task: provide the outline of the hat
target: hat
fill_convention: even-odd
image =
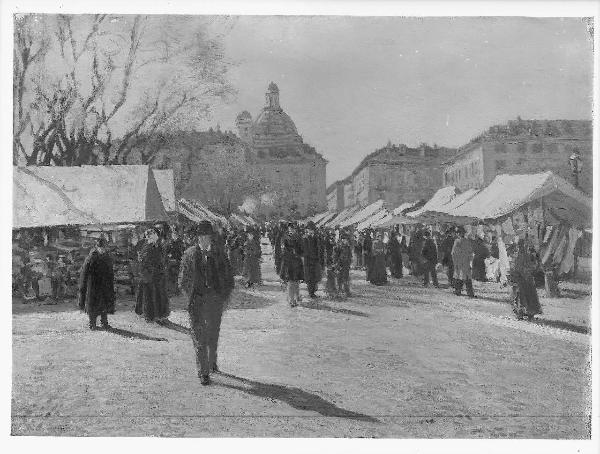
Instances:
[[[198,224],[196,231],[196,235],[212,235],[214,232],[212,224],[208,221],[203,221]]]

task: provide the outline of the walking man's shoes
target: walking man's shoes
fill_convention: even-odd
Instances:
[[[210,380],[209,375],[200,375],[201,383],[201,385],[206,386],[210,384]]]
[[[218,367],[216,363],[212,366],[211,371],[211,372],[218,373],[220,373],[220,369]]]

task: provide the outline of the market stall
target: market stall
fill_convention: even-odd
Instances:
[[[13,282],[18,282],[19,292],[26,297],[43,296],[74,296],[77,279],[82,263],[97,237],[102,233],[107,239],[115,260],[115,275],[131,287],[133,279],[130,267],[130,231],[137,226],[141,227],[169,221],[153,172],[149,166],[134,166],[30,167],[13,167],[13,245],[17,245],[20,264],[13,269]]]

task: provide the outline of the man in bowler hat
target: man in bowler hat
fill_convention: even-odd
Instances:
[[[188,298],[188,309],[199,377],[202,385],[210,384],[209,373],[219,371],[217,364],[217,347],[223,310],[234,286],[234,280],[232,270],[222,245],[216,239],[212,226],[209,222],[205,221],[199,224],[196,232],[197,238],[197,243],[186,250],[182,258],[179,279],[179,286],[185,293]]]

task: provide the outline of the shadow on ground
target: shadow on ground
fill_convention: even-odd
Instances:
[[[219,374],[238,383],[218,383],[224,387],[241,391],[257,397],[275,399],[287,404],[296,409],[316,412],[323,416],[353,419],[361,421],[379,423],[377,419],[367,415],[343,409],[315,394],[310,393],[299,388],[295,387],[264,383],[224,373]]]
[[[169,320],[166,320],[157,322],[160,326],[188,335],[191,335],[191,330],[188,328],[180,324],[173,322]]]
[[[320,301],[316,300],[314,301],[306,302],[302,302],[298,305],[307,309],[321,310],[335,313],[339,313],[343,314],[364,317],[369,317],[369,314],[364,312],[358,311],[342,308],[334,307]]]
[[[112,326],[103,330],[109,333],[118,335],[126,338],[130,338],[142,340],[155,341],[162,341],[166,342],[169,340],[165,338],[149,336],[144,334],[131,331],[119,328],[113,327]]]
[[[541,319],[535,318],[530,322],[542,326],[546,326],[565,330],[583,334],[589,334],[590,332],[589,328],[585,326],[582,326],[567,322],[558,320]]]

